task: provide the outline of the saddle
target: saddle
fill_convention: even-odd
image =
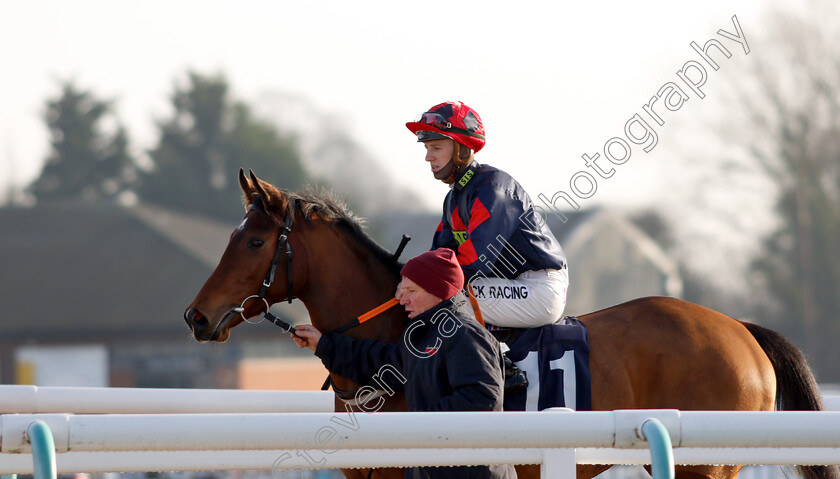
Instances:
[[[505,384],[504,409],[513,411],[540,410],[552,407],[566,407],[578,410],[591,410],[591,385],[589,369],[589,345],[586,327],[575,317],[569,316],[550,324],[536,328],[520,329],[502,329],[491,333],[510,348],[505,354]]]

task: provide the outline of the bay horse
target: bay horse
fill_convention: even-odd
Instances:
[[[769,411],[776,407],[787,410],[823,410],[816,382],[801,352],[781,335],[763,327],[739,321],[702,306],[667,297],[645,297],[578,317],[589,330],[592,410],[651,409]],[[247,208],[243,222],[233,232],[221,260],[183,315],[196,340],[224,342],[243,319],[263,315],[269,304],[298,298],[307,308],[312,324],[323,332],[336,330],[360,315],[393,298],[402,264],[364,232],[359,222],[340,203],[324,194],[299,194],[282,190],[240,169],[239,180]],[[394,343],[401,338],[405,311],[396,306],[343,333],[354,338],[374,338]],[[677,478],[735,478],[741,465],[677,466]],[[806,466],[799,469],[808,478],[838,477],[836,467]],[[404,395],[387,396],[383,411],[406,410]],[[578,465],[577,476],[590,479],[611,466]],[[335,391],[352,390],[360,386],[331,374]],[[517,466],[518,477],[539,477],[539,466]],[[377,469],[378,477],[403,477],[400,469]],[[344,470],[346,477],[369,477],[374,471]],[[343,403],[336,398],[336,411],[346,411]]]

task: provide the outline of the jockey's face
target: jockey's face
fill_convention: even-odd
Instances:
[[[426,153],[425,160],[430,163],[431,170],[435,178],[439,180],[447,179],[452,173],[452,169],[454,166],[451,161],[453,157],[454,149],[454,141],[450,139],[441,139],[437,140],[432,140],[424,142]]]
[[[426,311],[440,303],[442,299],[435,296],[425,290],[407,277],[402,276],[402,284],[403,292],[399,303],[404,306],[409,318],[413,318],[418,315]]]

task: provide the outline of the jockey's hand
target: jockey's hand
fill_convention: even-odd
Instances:
[[[292,339],[294,340],[298,347],[302,348],[307,347],[314,351],[322,335],[313,325],[299,325],[295,327],[295,333],[291,335]]]
[[[402,282],[399,282],[397,286],[395,294],[395,300],[400,301],[403,294],[403,289]]]

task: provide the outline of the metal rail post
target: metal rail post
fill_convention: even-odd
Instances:
[[[38,420],[31,423],[27,429],[28,439],[32,447],[34,474],[34,479],[57,479],[57,474],[54,438],[53,440],[52,432],[47,424],[42,421]]]
[[[643,422],[640,428],[641,433],[643,437],[649,443],[651,456],[651,471],[652,479],[674,479],[675,475],[673,452],[669,434],[664,425],[658,419],[650,418]]]

